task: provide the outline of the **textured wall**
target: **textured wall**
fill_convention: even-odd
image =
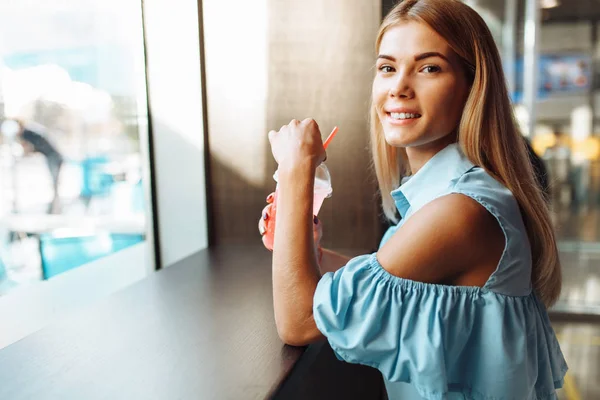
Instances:
[[[292,119],[315,118],[326,136],[335,124],[341,129],[330,148],[327,163],[331,171],[334,190],[333,197],[325,201],[320,215],[325,225],[324,243],[327,247],[369,250],[376,247],[381,233],[374,175],[370,168],[367,119],[371,81],[375,59],[373,44],[381,16],[380,1],[348,0],[307,0],[300,2],[286,2],[267,0],[245,13],[245,17],[225,26],[223,22],[228,12],[234,10],[238,1],[228,2],[228,9],[216,5],[218,0],[204,1],[209,130],[213,211],[213,231],[216,243],[252,243],[257,240],[256,223],[266,196],[275,186],[271,176],[277,167],[271,155],[266,134],[269,129],[277,129]],[[238,53],[253,54],[253,58],[239,57]],[[244,111],[240,114],[234,110],[241,107]]]

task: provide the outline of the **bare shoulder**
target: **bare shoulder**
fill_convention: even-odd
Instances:
[[[501,232],[500,226],[495,216],[476,200],[464,194],[453,193],[439,198],[424,206],[420,211],[425,211],[414,220],[424,218],[429,214],[430,217],[440,217],[446,220],[452,227],[461,228],[458,233],[462,233],[461,237],[468,236],[469,239],[478,239],[478,237],[472,237],[473,233],[484,234],[499,230]]]
[[[504,234],[496,218],[483,206],[472,198],[462,194],[450,194],[432,201],[423,207],[410,218],[380,250],[377,255],[379,261],[385,269],[396,276],[429,283],[442,283],[454,281],[464,275],[483,275],[480,280],[484,282],[495,269],[500,259],[505,243]]]

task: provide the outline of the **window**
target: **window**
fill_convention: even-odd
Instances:
[[[23,295],[19,289],[40,292],[48,289],[44,283],[59,282],[61,296],[71,293],[76,297],[63,298],[47,308],[68,308],[71,304],[103,295],[144,276],[153,262],[147,242],[150,210],[145,169],[148,165],[146,95],[141,1],[137,0],[65,0],[49,2],[40,0],[5,1],[0,18],[0,307],[3,297]],[[87,268],[95,269],[104,277],[82,280],[80,271]],[[120,256],[120,262],[100,263],[104,258]],[[40,300],[33,307],[44,307]]]

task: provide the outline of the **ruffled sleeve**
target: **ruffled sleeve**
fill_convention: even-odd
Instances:
[[[356,257],[335,273],[326,273],[318,284],[314,298],[313,313],[318,329],[326,336],[337,357],[347,362],[362,364],[378,368],[388,382],[410,382],[424,398],[442,398],[450,391],[459,391],[475,399],[501,398],[538,399],[554,398],[555,389],[561,387],[567,367],[543,305],[537,299],[533,293],[527,296],[506,296],[482,288],[428,284],[404,279],[389,274],[378,262],[375,254]]]

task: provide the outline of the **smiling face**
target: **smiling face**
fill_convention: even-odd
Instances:
[[[426,24],[413,21],[407,21],[394,26],[387,30],[382,37],[376,66],[377,72],[373,85],[373,101],[388,144],[398,147],[407,147],[407,152],[427,149],[436,152],[457,139],[453,134],[458,126],[469,91],[469,86],[459,58],[444,39]]]

